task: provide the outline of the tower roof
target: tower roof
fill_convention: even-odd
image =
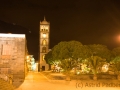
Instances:
[[[42,22],[40,20],[40,24],[49,24],[49,22],[47,22],[45,16],[44,19]]]

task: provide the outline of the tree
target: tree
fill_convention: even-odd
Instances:
[[[47,64],[49,64],[49,68],[51,71],[51,65],[55,65],[54,66],[58,65],[59,61],[59,60],[53,58],[52,51],[49,51],[47,54],[46,53],[44,58]],[[55,67],[54,70],[52,71],[55,71]]]
[[[54,59],[64,60],[65,59],[69,58],[78,59],[82,53],[81,50],[82,46],[83,46],[80,42],[76,41],[71,41],[67,42],[61,42],[57,45],[53,47],[52,52]]]
[[[83,45],[82,50],[82,55],[81,56],[83,60],[92,56],[93,54],[92,49],[88,46],[90,45]]]
[[[53,59],[52,51],[49,51],[46,55],[45,53],[45,58],[44,58],[46,62],[46,63],[51,65],[56,64],[56,62],[59,60]]]
[[[113,49],[112,52],[113,57],[112,58],[112,62],[111,60],[113,68],[115,72],[117,75],[118,80],[120,80],[120,47],[117,47]]]
[[[107,62],[110,62],[111,61],[111,57],[112,53],[111,52],[107,47],[108,46],[97,44],[98,45],[94,44],[95,45],[88,45],[88,49],[89,47],[93,56],[98,56],[102,58],[106,59]]]
[[[60,64],[60,65],[64,71],[66,73],[70,73],[70,70],[72,70],[72,68],[77,66],[78,59],[82,56],[82,48],[83,46],[80,42],[76,41],[71,41],[67,42],[61,42],[57,45],[54,47],[53,46],[52,52],[53,58],[57,60],[59,60]]]
[[[97,72],[100,66],[101,68],[103,64],[104,64],[105,60],[105,59],[100,58],[102,57],[96,56],[91,56],[91,57],[87,59],[90,66],[94,75],[93,79],[96,80],[97,80]]]
[[[64,72],[62,73],[66,74],[67,78],[66,76],[66,80],[71,80],[70,77],[70,72],[75,66],[76,68],[76,64],[77,64],[75,60],[73,60],[71,58],[63,60],[59,63],[60,67],[64,69]]]
[[[112,50],[113,57],[120,56],[120,47],[117,47]]]
[[[117,56],[111,61],[113,65],[113,68],[115,72],[117,75],[118,80],[120,80],[120,56]]]

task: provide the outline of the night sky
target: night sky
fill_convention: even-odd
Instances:
[[[90,44],[101,44],[106,45],[110,49],[120,46],[120,40],[118,40],[118,36],[120,35],[120,0],[58,0],[8,0],[3,0],[1,1],[0,2],[0,20],[12,25],[13,25],[14,28],[16,26],[25,28],[23,32],[27,33],[26,35],[28,47],[29,54],[33,54],[36,60],[38,59],[39,47],[39,22],[43,20],[45,15],[47,21],[50,22],[50,48],[62,41],[66,41],[75,40],[79,41],[83,44],[85,45]],[[3,26],[9,28],[2,31],[13,32],[16,30],[8,27],[10,26]],[[20,33],[22,29],[17,28],[16,32]]]

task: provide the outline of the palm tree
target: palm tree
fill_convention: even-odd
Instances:
[[[120,80],[120,56],[116,56],[118,57],[115,57],[113,61],[112,60],[114,71],[115,69],[115,73],[117,74],[117,79]]]
[[[100,66],[101,67],[102,66],[105,59],[100,58],[102,57],[96,56],[91,56],[91,57],[87,59],[91,67],[93,74],[94,74],[93,79],[96,80],[97,80],[97,72]]]
[[[76,61],[70,58],[69,59],[65,59],[60,62],[59,65],[64,71],[63,73],[66,75],[66,80],[69,81],[71,80],[70,76],[71,72],[70,72],[75,66],[76,68],[76,63],[77,65]]]

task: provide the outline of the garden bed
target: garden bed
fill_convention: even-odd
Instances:
[[[73,75],[72,74],[71,79],[76,80],[74,79],[81,80],[92,80],[93,78],[93,74],[82,74],[78,75]],[[117,75],[113,75],[105,74],[98,74],[97,77],[99,79],[107,79],[116,80],[117,79]]]
[[[60,73],[44,72],[42,72],[46,77],[52,80],[65,80],[66,76]],[[76,75],[72,74],[71,76],[71,80],[93,80],[93,74],[82,74]],[[111,80],[117,80],[117,75],[103,74],[97,74],[98,81],[99,80],[104,80],[102,79]]]

